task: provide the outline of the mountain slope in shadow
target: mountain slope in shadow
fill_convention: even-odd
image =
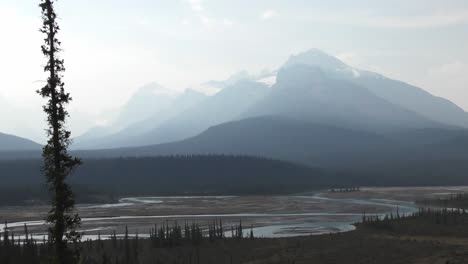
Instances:
[[[0,133],[0,151],[2,152],[19,151],[24,151],[39,150],[43,147],[41,145],[31,140],[19,137],[12,135]]]

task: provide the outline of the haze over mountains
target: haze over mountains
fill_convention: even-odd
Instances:
[[[85,136],[76,139],[74,147],[80,156],[97,158],[104,157],[176,155],[195,154],[236,154],[266,157],[291,161],[315,166],[339,169],[351,167],[370,168],[369,164],[402,164],[409,159],[420,162],[443,158],[460,160],[468,154],[461,145],[468,143],[468,114],[450,101],[432,95],[417,87],[370,72],[356,69],[318,50],[313,49],[291,57],[278,71],[268,72],[255,76],[242,72],[225,81],[206,83],[221,90],[210,97],[192,90],[179,95],[167,94],[161,86],[153,85],[142,88],[129,102],[116,122],[107,127],[96,128]]]
[[[28,139],[26,139],[12,135],[1,133],[0,134],[0,152],[17,151],[36,151],[41,149],[41,145]]]
[[[246,113],[245,117],[263,116],[268,115],[283,116],[300,120],[376,132],[389,132],[400,129],[409,128],[417,128],[435,125],[430,121],[414,112],[397,106],[375,95],[367,89],[357,85],[350,81],[329,76],[326,71],[319,68],[303,64],[298,64],[281,69],[277,77],[277,82],[268,97],[261,101]]]
[[[275,116],[383,134],[396,132],[409,129],[440,128],[451,126],[460,127],[468,127],[468,114],[448,100],[434,96],[421,89],[402,82],[387,78],[379,74],[360,70],[347,65],[339,60],[315,49],[293,56],[275,73],[268,73],[255,77],[245,72],[240,72],[224,82],[209,82],[221,90],[213,96],[204,96],[192,90],[174,98],[165,95],[143,96],[146,101],[140,102],[140,91],[132,98],[122,112],[128,125],[112,134],[96,136],[86,144],[86,138],[80,138],[76,141],[75,148],[80,149],[114,148],[149,145],[172,142],[195,136],[212,126],[228,122],[252,117]],[[151,102],[158,105],[159,109],[155,111],[147,107]],[[135,110],[139,107],[147,110],[144,115]],[[120,122],[120,127],[124,126],[126,122]]]
[[[95,127],[87,133],[75,139],[74,145],[80,148],[107,148],[115,146],[130,144],[131,140],[137,141],[139,135],[143,135],[162,123],[176,116],[181,112],[199,103],[207,97],[203,94],[189,89],[182,94],[178,96],[171,94],[164,93],[164,91],[160,86],[148,85],[139,89],[137,93],[133,96],[122,110],[116,121],[107,126]]]

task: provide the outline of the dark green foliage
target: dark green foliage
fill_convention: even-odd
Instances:
[[[309,189],[313,186],[319,186],[328,180],[319,170],[287,162],[255,157],[215,155],[189,155],[180,156],[137,158],[127,158],[100,160],[86,160],[86,164],[77,170],[73,182],[83,185],[101,186],[106,189],[120,193],[125,191],[129,194],[151,194],[196,193],[240,194],[245,193],[270,193],[302,191]]]
[[[0,239],[0,263],[5,264],[39,263],[44,262],[50,258],[47,257],[49,250],[50,252],[50,247],[44,243],[39,245],[28,232],[27,226],[25,224],[25,233],[23,237],[18,237],[14,234],[9,232],[7,226],[3,233],[3,238]]]
[[[468,209],[468,194],[464,193],[460,193],[458,194],[453,194],[448,197],[430,199],[426,199],[418,201],[416,202],[424,206],[436,206],[446,208]]]
[[[210,241],[214,241],[219,239],[223,239],[225,237],[224,234],[225,229],[224,229],[221,218],[219,221],[213,221],[213,223],[208,226],[208,236]],[[233,235],[232,238],[235,238]]]
[[[77,201],[83,203],[96,202],[105,203],[114,202],[115,197],[121,195],[183,195],[211,194],[215,195],[262,194],[285,194],[335,186],[333,185],[339,181],[330,174],[325,174],[320,170],[288,162],[255,157],[219,155],[196,155],[188,156],[103,159],[97,160],[89,159],[73,173],[70,181],[76,194]],[[39,175],[40,169],[40,160],[20,160],[18,161],[0,161],[0,172],[4,180],[0,185],[0,204],[23,203],[27,200],[43,200],[46,196],[46,189],[41,184]]]
[[[46,131],[49,139],[43,150],[44,167],[43,168],[52,197],[52,208],[49,212],[46,219],[50,226],[49,231],[51,235],[51,242],[55,247],[55,255],[51,261],[61,263],[72,263],[77,256],[78,252],[69,248],[67,244],[70,242],[77,243],[81,235],[74,230],[80,225],[80,218],[74,211],[75,200],[70,186],[65,181],[66,177],[80,164],[80,160],[75,158],[68,154],[67,150],[70,143],[70,131],[66,131],[65,124],[68,113],[64,107],[70,102],[71,98],[64,88],[64,83],[62,80],[62,75],[65,70],[63,60],[59,58],[58,54],[61,50],[60,46],[61,42],[57,39],[57,34],[60,29],[56,21],[57,16],[54,10],[54,0],[42,0],[39,6],[41,7],[43,24],[40,30],[45,35],[44,44],[41,48],[44,55],[47,59],[44,71],[49,74],[46,85],[37,92],[48,101],[44,106],[43,109],[47,116],[48,127]]]
[[[183,228],[173,221],[168,221],[162,225],[151,228],[149,239],[142,239],[138,236],[129,234],[128,227],[125,236],[117,237],[113,231],[109,240],[81,242],[82,250],[81,264],[120,263],[137,263],[142,264],[151,263],[168,264],[177,263],[184,264],[207,263],[227,264],[231,263],[308,263],[359,264],[368,263],[391,264],[422,263],[465,263],[468,258],[468,251],[466,247],[467,226],[463,219],[468,220],[468,215],[461,210],[422,210],[414,214],[406,216],[397,214],[377,219],[375,216],[365,216],[365,223],[359,224],[357,230],[351,232],[314,236],[274,239],[242,239],[226,237],[210,241],[207,229],[203,229],[195,223],[186,222]],[[53,250],[45,239],[41,244],[21,240],[16,237],[12,240],[8,228],[0,242],[0,264],[28,264],[45,263]],[[220,226],[220,220],[213,221],[216,230],[230,230]],[[231,228],[232,234],[239,226]]]
[[[337,188],[333,188],[328,191],[330,192],[334,192],[332,193],[336,192],[343,193],[354,192],[358,192],[360,191],[360,187],[341,187]]]
[[[80,261],[84,263],[139,263],[139,257],[143,252],[154,251],[166,248],[180,248],[193,247],[197,248],[204,243],[215,243],[219,241],[238,240],[242,238],[242,225],[235,226],[237,236],[229,237],[223,236],[226,229],[223,225],[221,220],[214,220],[213,225],[209,225],[208,230],[204,230],[198,223],[192,222],[193,223],[185,222],[183,229],[176,221],[169,221],[159,226],[155,225],[149,232],[149,239],[141,239],[137,230],[134,236],[129,234],[129,229],[126,225],[123,236],[119,238],[114,230],[108,239],[102,239],[100,231],[95,241],[88,240],[80,243],[82,249],[89,254],[82,257]],[[0,239],[0,263],[4,264],[23,263],[41,263],[48,260],[55,251],[51,240],[43,239],[39,244],[33,238],[26,235],[21,239],[10,234],[7,227],[3,235],[3,239]],[[27,226],[25,226],[25,234],[28,234]],[[253,231],[251,230],[251,239],[253,239]]]
[[[204,239],[204,235],[199,225],[195,223],[189,224],[187,221],[184,225],[184,230],[177,222],[177,221],[170,225],[168,220],[166,223],[160,226],[155,225],[149,232],[150,236],[149,238],[153,247],[155,248],[168,247],[177,247],[182,245],[186,243],[197,245]]]
[[[422,235],[445,236],[460,237],[464,237],[468,236],[468,230],[467,226],[468,222],[468,214],[465,210],[457,209],[420,209],[419,211],[409,215],[400,215],[399,213],[387,215],[383,217],[375,216],[363,216],[363,222],[357,225],[388,232],[395,234]]]

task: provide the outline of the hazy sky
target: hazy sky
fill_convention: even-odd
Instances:
[[[312,48],[319,48],[342,59],[350,65],[378,72],[419,86],[434,94],[448,98],[468,111],[468,0],[394,0],[390,1],[364,0],[169,0],[60,0],[56,3],[62,29],[59,37],[63,43],[66,72],[65,77],[66,87],[73,95],[71,127],[79,134],[93,124],[102,122],[102,112],[120,107],[138,87],[154,81],[170,89],[180,90],[211,79],[223,79],[240,70],[258,72],[265,68],[275,69],[292,54]],[[0,131],[17,134],[39,140],[42,134],[41,124],[31,120],[40,115],[41,101],[34,91],[42,86],[45,78],[41,67],[45,62],[40,51],[42,37],[38,30],[40,26],[40,10],[37,6],[39,0],[0,0],[0,30],[2,37],[0,44],[0,78]],[[15,108],[16,115],[4,112]]]

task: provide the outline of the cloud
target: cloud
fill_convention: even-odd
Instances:
[[[188,19],[184,18],[180,20],[180,23],[185,26],[189,25],[190,24],[190,20]]]
[[[189,3],[193,11],[197,12],[201,12],[204,11],[204,8],[202,4],[202,0],[188,0]]]
[[[149,18],[140,16],[134,19],[135,24],[137,24],[139,26],[145,27],[150,25],[152,24]]]
[[[454,76],[459,75],[465,75],[468,71],[468,64],[458,61],[457,62],[447,63],[440,66],[431,70],[430,71],[431,74],[442,75]]]
[[[191,8],[195,15],[200,21],[202,25],[209,27],[221,26],[228,27],[232,27],[234,23],[230,20],[226,18],[220,19],[214,18],[208,15],[206,10],[204,6],[203,5],[203,1],[201,0],[187,0]]]
[[[231,20],[225,18],[225,20],[224,18],[222,22],[225,26],[229,27],[233,26],[233,22]]]
[[[272,9],[267,9],[269,10],[265,10],[261,15],[261,19],[266,20],[270,19],[274,17],[278,16],[278,15],[277,11]]]
[[[302,17],[297,17],[294,19],[330,24],[386,28],[424,28],[439,27],[468,24],[468,9],[464,9],[437,11],[429,13],[408,16],[394,15],[383,15],[371,9],[350,9],[338,12],[329,10],[317,10],[313,13]]]
[[[468,24],[468,10],[463,10],[459,11],[442,13],[437,13],[425,15],[406,17],[371,17],[367,18],[367,21],[362,21],[372,25],[382,27],[405,28],[415,28],[438,27],[449,26],[453,25]]]
[[[188,2],[191,8],[195,14],[199,19],[203,25],[211,25],[212,23],[212,19],[207,16],[205,12],[205,8],[203,7],[202,0],[188,0]]]
[[[212,19],[205,14],[204,13],[200,13],[197,15],[203,25],[208,26],[212,26],[214,22],[213,21]]]

